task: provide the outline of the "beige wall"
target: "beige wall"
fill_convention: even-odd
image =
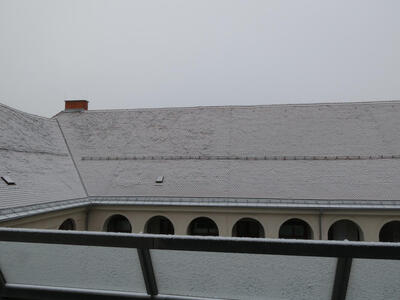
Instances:
[[[134,233],[142,233],[148,220],[155,216],[164,216],[172,222],[176,235],[185,235],[191,221],[196,218],[204,216],[210,218],[217,224],[220,236],[232,237],[232,228],[237,221],[242,218],[252,218],[257,220],[261,223],[268,238],[278,238],[280,226],[287,220],[293,218],[298,218],[307,222],[313,230],[313,239],[319,239],[321,234],[322,239],[327,239],[330,226],[339,220],[350,220],[358,224],[366,241],[378,241],[380,228],[386,223],[393,220],[400,220],[400,212],[366,211],[345,211],[293,210],[286,210],[255,208],[249,209],[239,208],[191,207],[117,206],[94,206],[87,212],[86,208],[72,209],[13,220],[1,223],[2,226],[31,228],[56,229],[67,219],[71,218],[75,221],[77,230],[86,230],[86,223],[90,231],[103,231],[104,225],[108,218],[115,214],[121,214],[129,219]],[[320,233],[320,219],[322,232]]]
[[[77,208],[75,209],[70,209],[48,213],[7,221],[1,223],[1,226],[6,227],[30,228],[43,229],[58,229],[62,223],[66,220],[70,218],[74,220],[76,228],[76,230],[86,230],[86,216],[87,208]]]
[[[286,211],[270,210],[268,211],[257,209],[246,210],[242,209],[206,208],[190,207],[139,207],[133,206],[129,207],[125,206],[102,206],[91,209],[89,217],[89,230],[98,231],[102,231],[108,218],[115,214],[120,214],[128,218],[132,226],[133,233],[139,233],[143,232],[147,221],[151,218],[158,215],[166,217],[174,224],[175,234],[182,235],[186,234],[191,221],[198,217],[206,217],[210,218],[217,224],[220,236],[231,236],[234,224],[241,218],[252,218],[257,220],[263,225],[266,237],[277,238],[279,234],[279,227],[287,220],[294,217],[300,218],[309,223],[314,233],[314,237],[318,238],[319,234],[318,227],[318,215],[311,211],[298,212],[294,211]]]

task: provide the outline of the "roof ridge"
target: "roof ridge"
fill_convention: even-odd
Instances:
[[[60,124],[58,120],[58,119],[55,118],[56,123],[63,139],[66,147],[69,154],[69,158],[70,158],[72,162],[79,179],[82,186],[83,190],[87,197],[89,195],[85,183],[78,167],[75,160],[74,156],[68,143],[68,141]]]
[[[209,108],[214,109],[224,109],[247,108],[258,108],[281,107],[310,107],[327,106],[368,105],[400,105],[400,100],[384,100],[382,101],[376,100],[374,101],[362,101],[340,102],[326,102],[304,103],[282,103],[266,104],[244,105],[220,105],[190,106],[181,106],[159,107],[126,108],[114,109],[99,109],[89,110],[79,113],[99,113],[103,112],[134,111],[140,111],[163,110],[182,110],[201,109],[205,109]],[[69,112],[61,111],[54,116],[55,118],[58,114],[65,113],[75,113],[73,112]]]
[[[51,120],[51,118],[46,117],[37,115],[35,114],[30,113],[17,109],[2,103],[0,103],[0,107],[2,107],[4,108],[15,112],[24,114],[29,116],[46,120]]]

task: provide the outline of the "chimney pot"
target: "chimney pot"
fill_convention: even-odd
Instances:
[[[65,111],[81,111],[88,110],[88,101],[86,100],[65,100]]]

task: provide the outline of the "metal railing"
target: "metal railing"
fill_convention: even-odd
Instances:
[[[137,249],[142,273],[146,288],[147,294],[79,289],[70,288],[24,285],[7,282],[7,274],[0,273],[0,299],[160,299],[174,299],[189,300],[205,298],[159,294],[154,270],[151,257],[150,250],[169,250],[234,253],[324,257],[338,257],[331,299],[336,300],[345,300],[353,258],[379,259],[400,260],[400,244],[387,243],[310,241],[270,239],[204,237],[176,236],[151,235],[143,234],[120,234],[96,232],[61,231],[0,228],[0,242],[15,242],[49,244],[87,246],[127,248]]]

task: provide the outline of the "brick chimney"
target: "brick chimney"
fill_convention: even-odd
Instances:
[[[65,111],[81,111],[88,110],[88,101],[86,100],[65,100]]]

